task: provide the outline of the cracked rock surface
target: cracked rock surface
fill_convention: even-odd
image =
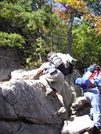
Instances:
[[[67,112],[58,117],[58,115],[52,116],[53,113],[57,111],[60,107],[60,105],[59,101],[57,97],[53,98],[50,96],[45,97],[45,89],[43,85],[41,84],[39,80],[33,80],[34,69],[30,70],[16,70],[12,72],[11,73],[11,79],[7,81],[3,82],[0,83],[0,134],[49,134],[60,134],[61,129],[63,125],[63,121],[66,120],[69,115],[69,109],[73,101],[76,96],[73,93],[73,88],[71,88],[67,80],[65,83],[61,93],[63,97]]]

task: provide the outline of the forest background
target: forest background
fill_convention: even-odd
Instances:
[[[77,59],[77,63],[76,63],[75,67],[81,70],[95,63],[101,65],[101,0],[46,0],[0,0],[0,47],[7,47],[16,48],[22,56],[21,61],[21,68],[32,68],[39,67],[44,60],[48,53],[52,51],[64,53],[68,53],[72,56]]]

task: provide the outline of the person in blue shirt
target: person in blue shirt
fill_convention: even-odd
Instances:
[[[93,134],[100,134],[101,122],[101,93],[99,89],[98,88],[98,87],[89,88],[89,86],[90,82],[88,77],[83,77],[81,78],[77,78],[74,82],[75,85],[77,85],[81,86],[82,91],[83,89],[84,96],[91,105],[92,107],[90,111],[90,114],[93,118],[94,123],[94,127]]]

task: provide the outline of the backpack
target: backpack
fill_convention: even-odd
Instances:
[[[58,55],[54,52],[52,52],[48,54],[47,57],[48,61],[54,64],[57,69],[62,63],[63,65],[63,62],[61,58],[57,56]]]
[[[100,71],[96,70],[92,73],[92,72],[89,73],[88,71],[85,76],[84,74],[84,76],[80,78],[76,78],[76,80],[74,82],[75,85],[80,85],[82,90],[90,88],[98,87],[101,86],[101,75]]]
[[[47,57],[48,61],[55,65],[55,67],[61,71],[65,76],[72,73],[73,69],[73,65],[70,64],[70,62],[68,67],[65,67],[65,65],[61,58],[59,57],[58,56],[55,52],[52,52],[48,54]]]
[[[91,74],[89,77],[90,83],[90,88],[92,88],[98,86],[99,80],[97,78],[99,75],[100,71],[96,70],[92,73]]]
[[[101,75],[100,71],[101,69],[99,65],[95,64],[91,65],[89,66],[91,67],[85,68],[84,72],[84,76],[88,76],[90,81],[90,86],[88,87],[92,88],[98,86],[99,86],[100,80],[101,82],[100,73]]]

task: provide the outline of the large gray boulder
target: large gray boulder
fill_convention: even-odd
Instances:
[[[19,69],[21,70],[16,70],[11,72],[11,79],[7,81],[3,82],[0,83],[0,130],[0,134],[49,134],[60,134],[63,125],[63,121],[67,119],[68,116],[69,118],[70,107],[75,99],[76,97],[76,92],[74,96],[73,94],[73,90],[69,84],[67,79],[62,90],[62,94],[66,108],[67,112],[63,114],[60,116],[57,115],[53,116],[52,114],[57,111],[60,107],[60,105],[59,101],[57,97],[53,98],[51,96],[45,97],[45,87],[41,84],[40,80],[34,80],[34,74],[35,70],[31,69]],[[71,78],[71,76],[69,76],[69,81]],[[73,82],[72,85],[73,87]]]
[[[74,81],[77,77],[81,76],[81,74],[78,70],[74,70],[72,75],[68,75],[66,78],[66,81],[62,90],[62,94],[66,108],[67,112],[60,116],[54,115],[56,116],[52,116],[52,114],[58,110],[60,106],[59,101],[57,97],[53,98],[52,99],[49,95],[46,99],[45,94],[45,89],[43,85],[41,84],[39,80],[34,80],[34,74],[35,70],[33,69],[21,69],[20,70],[21,66],[22,53],[14,48],[12,48],[5,46],[7,47],[0,47],[0,134],[60,134],[63,126],[64,121],[69,117],[70,113],[70,107],[77,97],[81,96],[81,91],[80,87],[74,85]]]

